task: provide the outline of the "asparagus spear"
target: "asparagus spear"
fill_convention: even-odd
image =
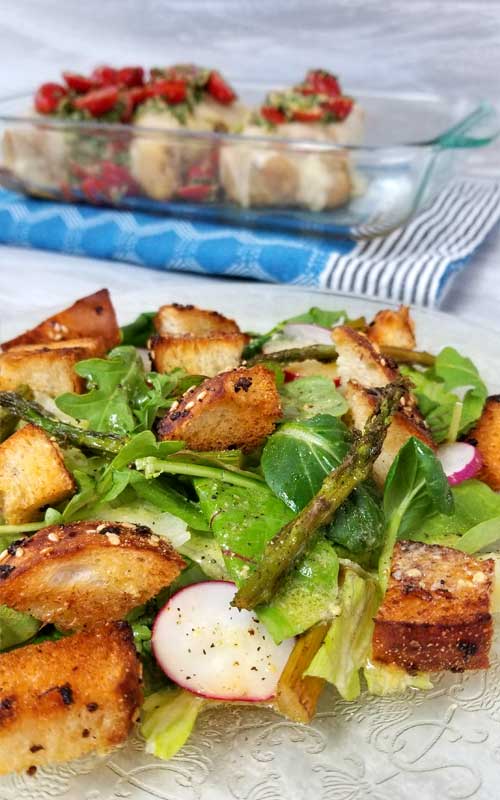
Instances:
[[[270,601],[284,576],[305,553],[314,539],[318,530],[331,521],[336,511],[359,483],[369,477],[373,464],[381,452],[387,429],[403,395],[408,391],[408,383],[404,379],[388,384],[382,391],[379,406],[366,423],[363,433],[355,439],[350,451],[342,463],[325,478],[319,491],[297,516],[281,529],[265,548],[262,559],[256,569],[241,586],[232,603],[239,608],[253,609],[257,606]]]
[[[337,360],[337,351],[333,345],[318,345],[307,346],[287,349],[266,354],[259,353],[247,362],[249,366],[262,362],[282,363],[293,362],[299,362],[311,359],[323,362],[331,362]],[[433,366],[435,362],[435,356],[425,351],[415,351],[383,345],[380,349],[383,355],[390,358],[399,363],[412,364],[418,364],[424,366]]]
[[[5,410],[16,418],[36,425],[63,444],[69,444],[94,450],[112,455],[116,454],[127,442],[127,438],[111,433],[104,433],[88,430],[65,423],[47,414],[41,406],[34,402],[27,401],[20,395],[14,392],[0,391],[0,408]]]

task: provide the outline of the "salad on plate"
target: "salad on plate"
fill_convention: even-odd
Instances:
[[[106,753],[126,740],[137,722],[147,752],[168,760],[186,744],[200,714],[220,704],[268,705],[295,723],[311,722],[321,693],[329,684],[347,702],[365,692],[378,696],[431,689],[434,672],[487,669],[493,632],[500,523],[499,397],[491,396],[472,360],[449,345],[436,354],[418,350],[410,310],[404,307],[379,311],[373,321],[315,307],[262,333],[241,331],[236,320],[192,305],[165,304],[120,329],[108,290],[100,290],[1,345],[0,364],[0,773],[27,771],[94,752]]]

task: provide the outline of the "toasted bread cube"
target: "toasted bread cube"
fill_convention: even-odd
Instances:
[[[154,370],[158,372],[169,372],[176,368],[182,368],[190,374],[197,374],[212,377],[221,372],[236,368],[241,362],[243,349],[248,339],[244,334],[216,334],[205,336],[153,336],[148,344]]]
[[[189,449],[202,451],[240,448],[245,451],[250,451],[260,444],[273,430],[282,413],[274,373],[262,365],[257,365],[251,368],[241,368],[209,378],[185,394],[179,404],[160,421],[157,429],[158,437],[162,440],[177,439],[185,441]]]
[[[389,309],[382,310],[378,312],[369,327],[367,335],[371,341],[380,347],[387,346],[413,350],[416,344],[414,331],[415,329],[414,323],[410,315],[408,306],[401,305],[397,311]]]
[[[478,477],[496,491],[500,491],[500,395],[494,395],[487,399],[480,418],[473,430],[467,435],[469,440],[476,444],[483,461],[483,465]]]
[[[353,380],[367,388],[375,388],[384,386],[396,379],[400,374],[396,364],[392,360],[382,356],[376,345],[374,345],[366,335],[346,326],[338,326],[333,329],[332,336],[338,353],[337,364],[338,373],[343,384]]]
[[[101,339],[106,351],[119,344],[121,336],[114,309],[107,289],[103,289],[89,296],[79,299],[70,307],[47,319],[34,328],[2,344],[2,349],[7,350],[20,345],[57,342],[86,337]]]
[[[31,769],[44,765],[67,761],[94,751],[102,755],[126,740],[137,716],[142,700],[140,663],[138,659],[130,626],[125,621],[97,625],[90,631],[53,641],[30,645],[0,655],[0,774]]]
[[[64,464],[59,448],[44,431],[32,424],[28,424],[13,434],[0,445],[0,500],[1,510],[6,524],[19,524],[37,519],[43,506],[57,504],[73,493],[76,487],[73,479]]]
[[[0,565],[0,603],[30,614],[43,622],[56,624],[61,630],[73,630],[91,626],[98,622],[123,619],[129,611],[147,601],[174,580],[184,566],[184,562],[167,541],[153,534],[148,527],[124,523],[86,521],[48,527],[10,546]]]
[[[75,364],[84,359],[104,354],[102,340],[89,338],[78,339],[44,344],[17,346],[0,354],[0,390],[14,390],[21,385],[26,385],[36,392],[41,392],[51,397],[55,397],[66,392],[82,393],[85,387],[85,381],[73,371]]]
[[[488,668],[493,629],[490,605],[494,574],[494,563],[492,559],[480,560],[455,549],[434,545],[401,541],[395,546],[387,592],[376,616],[373,640],[373,655],[376,660],[386,663],[393,663],[410,671],[432,671],[447,670],[458,671]]]
[[[419,439],[432,449],[436,448],[430,432],[412,397],[407,395],[400,411],[395,414],[387,431],[381,453],[374,465],[373,471],[374,477],[379,485],[383,485],[391,465],[400,449],[412,436]],[[350,380],[345,387],[345,396],[351,411],[355,427],[362,430],[367,420],[377,407],[377,390],[369,390]]]
[[[240,333],[240,329],[234,320],[225,317],[217,312],[198,308],[192,305],[183,305],[175,303],[168,305],[164,305],[160,307],[154,321],[155,330],[162,336],[181,336],[188,335],[204,337],[213,334],[233,334]]]

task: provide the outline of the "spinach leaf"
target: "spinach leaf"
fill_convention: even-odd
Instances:
[[[329,414],[335,417],[340,417],[348,411],[348,404],[344,397],[337,390],[332,380],[322,376],[314,376],[296,379],[284,385],[280,392],[284,417],[288,420],[312,418],[318,414]]]
[[[446,347],[437,356],[434,366],[423,372],[406,367],[401,370],[409,376],[415,385],[415,393],[421,410],[437,442],[443,441],[447,438],[456,404],[462,402],[461,413],[458,428],[458,434],[465,434],[480,416],[487,396],[487,389],[472,361],[468,358],[461,355],[452,347]]]
[[[156,312],[143,312],[131,323],[121,328],[122,339],[121,343],[123,346],[146,347],[148,339],[155,333],[153,322]]]
[[[453,487],[451,491],[454,502],[454,510],[452,514],[435,513],[426,519],[423,528],[418,524],[410,528],[409,535],[416,540],[432,543],[438,543],[451,536],[461,536],[475,526],[487,520],[500,516],[500,496],[484,483],[476,479],[471,479]]]
[[[400,450],[390,469],[385,482],[383,504],[387,525],[385,541],[379,564],[380,581],[383,589],[386,587],[394,545],[397,539],[403,537],[407,531],[422,523],[434,512],[452,515],[454,508],[453,497],[446,477],[440,462],[430,448],[418,439],[412,436]]]
[[[327,538],[335,544],[343,547],[354,555],[366,555],[370,552],[375,551],[382,545],[385,529],[385,519],[377,489],[373,483],[366,481],[356,488],[338,510],[326,533]]]
[[[265,480],[274,493],[294,511],[298,512],[309,502],[319,489],[323,480],[330,471],[342,461],[348,451],[351,437],[347,427],[338,419],[329,415],[319,415],[309,420],[282,425],[277,432],[270,436],[263,450],[261,464]]]

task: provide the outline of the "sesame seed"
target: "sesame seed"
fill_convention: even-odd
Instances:
[[[196,387],[196,385],[192,385],[187,389],[186,390],[183,395],[184,396],[192,392]]]
[[[412,569],[411,569],[406,572],[406,576],[410,578],[419,578],[423,575],[419,569],[414,568]]]
[[[15,556],[17,557],[21,557],[23,555],[24,551],[25,550],[21,547],[18,547],[15,552]]]
[[[178,407],[179,403],[177,400],[175,400],[170,407],[169,411],[171,412],[175,410]]]
[[[195,402],[194,401],[190,401],[185,405],[185,409],[186,411],[191,409],[195,406]]]
[[[7,549],[4,549],[0,554],[0,561],[4,560],[9,554]]]
[[[155,545],[159,544],[160,540],[160,537],[156,535],[152,534],[149,538],[150,543],[154,545]]]
[[[200,392],[197,397],[197,401],[201,401],[206,397],[208,393],[207,390],[204,390]]]
[[[49,541],[56,542],[60,541],[59,540],[59,538],[57,534],[53,532],[50,532],[47,537]]]
[[[120,539],[118,535],[114,533],[108,533],[107,532],[106,537],[111,545],[119,545],[120,543]]]

